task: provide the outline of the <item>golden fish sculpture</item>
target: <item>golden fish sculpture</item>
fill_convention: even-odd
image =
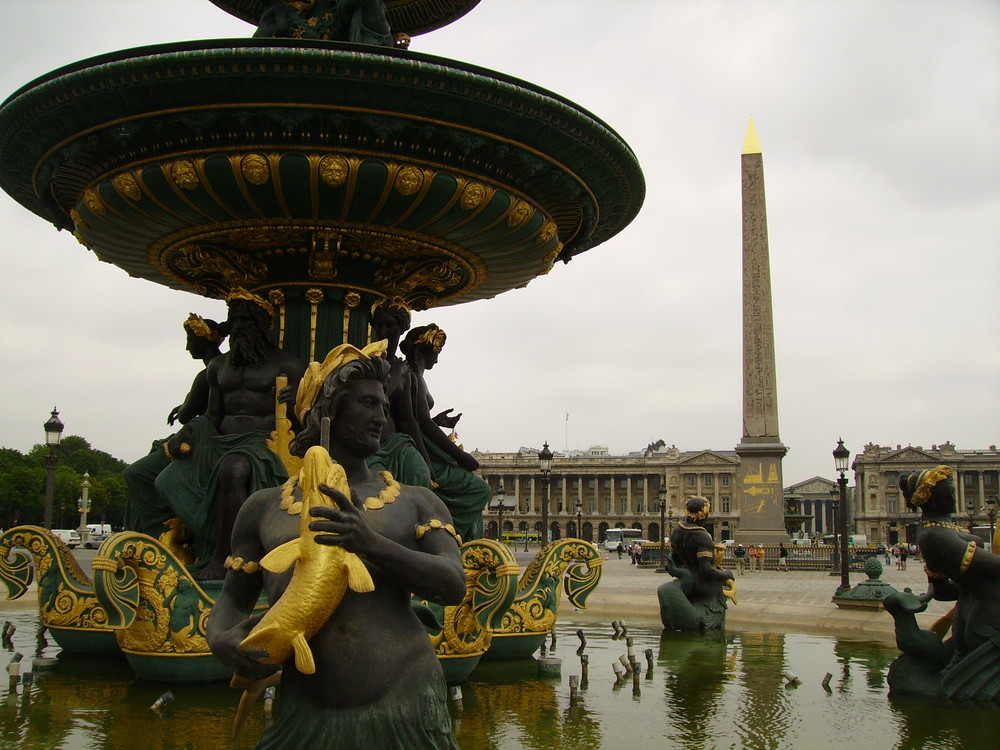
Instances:
[[[325,448],[317,446],[308,449],[297,481],[303,499],[297,503],[288,492],[283,497],[282,508],[301,517],[299,537],[277,547],[264,556],[260,562],[262,568],[277,573],[284,572],[294,564],[295,568],[287,588],[240,645],[244,649],[264,649],[268,655],[263,661],[269,664],[279,664],[294,654],[295,667],[304,674],[315,673],[315,661],[308,641],[329,618],[339,605],[349,586],[354,592],[364,593],[374,591],[374,583],[369,572],[359,557],[338,545],[318,544],[314,539],[317,534],[308,528],[311,521],[310,509],[320,505],[337,508],[336,503],[319,489],[320,484],[328,485],[350,498],[350,490],[343,467],[333,461]]]

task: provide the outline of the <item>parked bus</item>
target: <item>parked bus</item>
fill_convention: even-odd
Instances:
[[[633,541],[642,539],[642,531],[638,529],[609,528],[605,532],[603,543],[606,549],[610,551],[614,551],[618,548],[619,542],[626,549],[631,545]]]

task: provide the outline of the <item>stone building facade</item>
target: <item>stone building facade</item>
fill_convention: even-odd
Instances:
[[[595,446],[587,450],[555,454],[549,476],[549,539],[576,537],[599,543],[608,528],[639,528],[644,539],[655,541],[683,516],[686,500],[696,494],[712,501],[712,513],[706,526],[717,540],[733,539],[741,527],[737,485],[740,458],[735,451],[681,451],[675,447],[611,456],[605,447]],[[950,442],[932,448],[869,445],[853,459],[854,487],[848,486],[849,533],[866,535],[870,543],[913,542],[919,525],[919,514],[906,509],[897,485],[899,473],[947,464],[955,470],[959,501],[956,521],[972,527],[988,528],[990,508],[997,512],[999,456],[997,449],[958,450]],[[515,544],[541,539],[541,510],[546,487],[539,465],[537,448],[523,448],[513,453],[473,453],[480,463],[479,472],[496,494],[502,483],[505,498],[503,512],[498,514],[495,500],[484,513],[486,536],[497,539],[498,516],[506,539]],[[838,484],[830,479],[815,477],[783,488],[786,501],[793,497],[802,516],[801,533],[810,537],[833,534]],[[659,495],[661,485],[666,488],[666,504],[661,518]]]
[[[998,498],[998,473],[1000,469],[1000,454],[994,444],[987,449],[959,450],[950,442],[926,448],[905,446],[886,447],[870,443],[856,456],[852,466],[855,476],[855,489],[851,508],[855,533],[866,534],[871,542],[914,542],[919,525],[920,513],[907,508],[898,487],[899,474],[903,472],[928,469],[943,464],[953,468],[958,501],[955,522],[972,527],[988,528],[991,524],[990,513],[992,509],[995,524]]]
[[[690,496],[699,495],[712,500],[712,516],[706,525],[717,539],[730,539],[738,526],[739,510],[735,505],[735,485],[739,459],[734,451],[681,451],[675,447],[620,456],[609,455],[606,448],[596,446],[587,450],[555,455],[548,481],[549,506],[548,517],[550,539],[576,537],[595,542],[601,541],[607,528],[638,528],[644,539],[656,540],[684,515],[684,504]],[[504,509],[500,517],[504,536],[516,544],[526,533],[541,536],[541,510],[546,488],[539,466],[538,449],[523,448],[515,453],[473,453],[481,465],[479,472],[495,493],[502,484],[505,496]],[[498,515],[495,500],[484,521],[487,537],[496,538]],[[666,504],[661,517],[658,494],[662,485],[666,490]]]

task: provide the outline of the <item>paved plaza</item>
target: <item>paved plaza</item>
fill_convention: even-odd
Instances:
[[[883,609],[843,609],[834,604],[831,599],[840,582],[840,575],[831,576],[828,571],[787,571],[765,570],[736,576],[738,604],[730,605],[727,614],[727,628],[743,630],[786,628],[790,626],[801,632],[829,632],[894,642],[893,620]],[[660,622],[656,588],[671,577],[654,569],[634,567],[626,555],[620,561],[615,553],[603,562],[601,583],[588,599],[587,609],[575,612],[563,599],[559,614],[559,620],[622,620],[635,623]],[[897,589],[911,588],[915,592],[926,591],[926,579],[921,562],[910,560],[906,571],[896,571],[894,562],[883,571],[882,580]],[[950,610],[950,605],[933,601],[925,612],[917,617],[925,628]],[[852,586],[867,579],[863,572],[852,572],[850,578]],[[515,552],[522,569],[533,553]]]

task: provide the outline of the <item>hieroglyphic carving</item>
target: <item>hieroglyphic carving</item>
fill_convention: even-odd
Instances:
[[[762,156],[759,152],[742,155],[743,219],[743,281],[744,437],[778,437],[778,420],[775,375],[775,364],[768,239],[763,178]]]

